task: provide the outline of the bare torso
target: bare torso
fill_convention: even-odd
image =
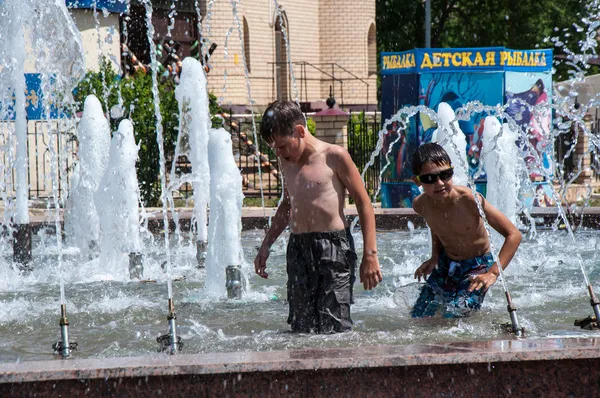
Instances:
[[[344,229],[347,225],[343,210],[345,195],[345,187],[335,172],[334,157],[330,155],[334,149],[332,145],[319,141],[315,146],[315,151],[303,162],[294,163],[281,160],[285,179],[285,183],[290,199],[291,206],[290,213],[290,226],[293,233],[324,232]]]
[[[438,236],[448,257],[454,260],[462,260],[480,256],[490,251],[490,244],[483,220],[479,214],[475,200],[470,189],[460,186],[454,186],[456,196],[448,203],[438,203],[424,194],[418,197],[421,213],[434,234]]]

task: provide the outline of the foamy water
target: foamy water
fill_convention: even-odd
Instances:
[[[272,350],[313,347],[345,347],[350,346],[484,340],[511,337],[494,324],[510,322],[501,285],[496,284],[488,293],[482,310],[468,318],[447,320],[439,318],[414,320],[408,315],[422,285],[412,278],[414,271],[430,254],[426,230],[415,230],[412,235],[408,232],[378,232],[378,243],[384,280],[374,291],[365,292],[357,280],[352,315],[355,325],[353,332],[332,336],[291,334],[286,323],[288,308],[286,298],[285,246],[283,239],[276,243],[268,263],[269,280],[250,276],[251,291],[241,300],[216,299],[204,291],[205,271],[196,268],[194,236],[187,236],[181,249],[172,253],[172,271],[179,332],[184,340],[184,353]],[[144,275],[153,282],[131,282],[124,272],[111,273],[112,265],[80,260],[77,251],[68,248],[64,254],[65,284],[71,338],[79,343],[80,350],[74,353],[74,357],[101,357],[154,355],[158,346],[154,338],[167,332],[167,301],[164,295],[165,275],[160,266],[164,259],[164,251],[148,238],[142,242],[148,253]],[[573,326],[573,320],[593,314],[573,251],[579,250],[592,281],[600,281],[600,269],[594,247],[600,236],[597,232],[579,231],[575,248],[564,232],[539,232],[534,240],[525,240],[505,274],[522,325],[526,328],[527,337],[570,336],[594,336],[594,332],[583,331]],[[0,269],[7,277],[0,281],[0,332],[5,338],[0,353],[1,361],[50,359],[52,342],[59,339],[59,298],[56,293],[58,282],[52,255],[39,260],[34,271],[28,276],[19,276],[7,263],[9,256],[5,253],[0,263]],[[251,261],[264,234],[260,231],[243,232],[242,245],[246,262]],[[359,258],[362,254],[362,236],[358,231],[355,235]],[[45,252],[53,253],[50,239]]]

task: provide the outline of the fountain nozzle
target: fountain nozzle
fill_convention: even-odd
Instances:
[[[510,327],[510,332],[515,334],[518,337],[524,337],[524,328],[520,327],[517,317],[517,309],[512,302],[512,300],[509,292],[507,290],[505,293],[508,305],[507,304],[507,308],[511,321],[511,325],[507,325]]]
[[[242,299],[242,280],[241,267],[234,265],[230,265],[226,267],[226,287],[228,299]]]
[[[590,294],[590,302],[597,320],[600,320],[600,302],[597,297],[596,297],[591,284],[588,285],[588,290]]]
[[[69,334],[68,329],[69,323],[67,317],[66,308],[66,304],[61,304],[61,316],[59,324],[61,328],[61,341],[54,343],[52,347],[55,353],[60,353],[63,359],[70,357],[72,351],[77,349],[78,342],[69,342]]]
[[[590,283],[588,289],[590,296],[590,303],[592,307],[594,312],[594,316],[589,316],[585,318],[581,319],[576,319],[573,326],[578,326],[582,329],[589,330],[600,329],[600,302],[596,296]]]
[[[169,312],[167,317],[169,324],[169,333],[158,337],[157,341],[160,345],[158,352],[168,351],[172,355],[176,354],[178,350],[181,351],[183,347],[183,343],[181,337],[177,336],[176,331],[176,315],[174,305],[172,298],[169,298],[168,301]]]

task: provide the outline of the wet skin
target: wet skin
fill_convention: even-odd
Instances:
[[[276,136],[270,145],[281,160],[285,184],[284,199],[278,208],[271,225],[255,259],[255,272],[263,278],[269,277],[265,270],[270,246],[289,224],[293,233],[324,232],[342,230],[348,226],[343,210],[346,189],[355,201],[363,234],[364,250],[360,270],[360,279],[366,290],[374,288],[382,279],[377,253],[375,237],[375,222],[373,209],[359,173],[346,150],[338,146],[326,143],[312,136],[304,126],[297,124],[291,136]]]
[[[431,184],[423,184],[415,178],[414,182],[423,187],[424,193],[414,199],[413,210],[424,217],[431,231],[432,237],[432,256],[416,270],[414,276],[420,281],[421,277],[426,278],[437,265],[442,248],[450,259],[458,261],[480,256],[490,251],[490,244],[483,220],[480,215],[474,196],[469,188],[460,186],[454,186],[452,178],[444,181],[440,179]],[[513,257],[521,241],[521,234],[511,221],[479,194],[479,199],[486,217],[491,227],[506,238],[498,256],[504,270]],[[495,283],[500,272],[495,262],[488,272],[474,277],[468,291],[482,289],[486,290]],[[438,165],[430,162],[423,164],[420,174],[436,174],[449,168],[449,164]]]

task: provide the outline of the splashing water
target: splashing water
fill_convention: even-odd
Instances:
[[[160,109],[160,99],[158,85],[158,67],[156,47],[153,39],[155,32],[152,22],[152,14],[153,12],[152,5],[148,0],[144,0],[144,4],[146,15],[147,36],[150,49],[151,66],[152,90],[154,101],[155,126],[156,130],[156,138],[159,150],[160,177],[162,210],[164,233],[164,242],[166,258],[166,271],[167,277],[168,299],[172,299],[173,295],[172,289],[171,266],[171,255],[169,237],[168,200],[167,196],[169,195],[167,188],[166,180],[164,142],[162,120],[162,115]]]
[[[464,134],[460,128],[456,120],[453,109],[446,102],[441,102],[438,106],[438,115],[441,123],[438,128],[433,134],[432,142],[436,142],[440,144],[448,154],[454,167],[454,175],[453,179],[454,183],[458,185],[467,186],[468,178],[468,167],[462,167],[468,164],[467,160],[466,151],[467,140]]]
[[[107,168],[95,195],[95,202],[100,220],[101,235],[100,242],[100,263],[109,265],[113,268],[112,272],[116,275],[125,275],[127,268],[128,253],[140,253],[141,247],[139,225],[139,213],[138,209],[139,193],[135,166],[139,149],[135,142],[133,125],[130,120],[125,119],[120,122],[118,131],[114,133],[110,145],[110,151]]]
[[[211,175],[210,202],[209,243],[206,261],[206,280],[205,291],[210,295],[219,297],[225,294],[225,268],[230,265],[238,266],[242,264],[241,231],[241,213],[243,200],[242,187],[242,178],[233,156],[231,135],[223,129],[212,129],[210,133],[209,146],[209,159]]]
[[[183,62],[180,83],[176,90],[176,97],[179,103],[180,111],[180,121],[179,140],[186,136],[188,150],[181,152],[187,155],[192,166],[193,178],[194,217],[196,221],[198,241],[207,241],[207,207],[209,202],[210,188],[210,177],[208,155],[209,131],[211,126],[206,77],[201,64],[195,59],[188,57]]]
[[[100,221],[96,209],[94,195],[105,172],[108,162],[108,156],[110,148],[110,134],[109,125],[103,113],[101,103],[94,95],[90,95],[85,100],[83,113],[78,126],[79,156],[79,161],[74,172],[72,185],[69,193],[69,197],[65,207],[65,232],[68,239],[66,243],[78,247],[84,258],[90,257],[99,242]],[[117,163],[120,159],[114,159]]]
[[[517,225],[518,196],[520,185],[518,169],[520,159],[522,162],[516,143],[519,135],[507,125],[502,126],[495,116],[487,116],[484,123],[482,155],[487,176],[487,190],[486,199],[506,216],[513,224]]]

